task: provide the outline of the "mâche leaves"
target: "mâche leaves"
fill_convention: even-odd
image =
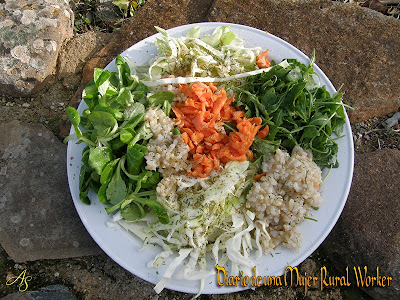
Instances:
[[[106,190],[106,195],[107,199],[110,203],[114,205],[120,203],[125,198],[127,191],[127,187],[125,182],[121,175],[121,169],[119,164],[111,180],[110,181]]]
[[[104,167],[107,163],[113,159],[113,154],[111,149],[107,147],[96,147],[90,151],[88,162],[89,166],[94,170],[100,175],[101,174]]]
[[[155,188],[160,179],[160,173],[146,170],[144,156],[147,150],[146,143],[152,136],[152,132],[149,127],[144,121],[146,106],[161,106],[169,115],[173,93],[169,92],[155,93],[149,102],[146,98],[148,88],[140,83],[137,75],[132,75],[129,65],[121,56],[117,56],[116,61],[117,72],[112,72],[98,68],[94,69],[94,79],[83,91],[83,99],[88,107],[80,114],[74,107],[67,107],[66,112],[75,130],[75,134],[66,138],[66,142],[75,136],[79,139],[78,143],[84,142],[88,145],[84,150],[82,156],[82,164],[79,180],[80,198],[83,203],[90,204],[88,193],[91,188],[97,193],[100,203],[107,206],[106,211],[110,213],[120,210],[122,215],[128,220],[136,220],[142,218],[151,210],[164,223],[169,221],[168,216],[162,205],[155,200]]]

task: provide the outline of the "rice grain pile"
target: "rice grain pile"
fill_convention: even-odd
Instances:
[[[322,182],[321,177],[321,170],[312,160],[311,152],[307,152],[297,145],[293,150],[291,156],[286,151],[278,149],[275,154],[262,164],[262,168],[266,175],[260,178],[260,180],[254,183],[247,197],[246,207],[256,214],[256,219],[260,221],[257,225],[261,228],[263,223],[268,234],[261,236],[260,241],[266,253],[272,253],[279,244],[291,249],[299,251],[302,238],[298,226],[313,209],[318,207],[322,204],[322,200],[319,189]]]
[[[145,155],[146,163],[146,169],[155,171],[157,169],[164,177],[172,174],[176,174],[182,171],[186,172],[190,170],[190,163],[187,159],[189,151],[189,146],[185,144],[181,135],[174,135],[173,132],[175,125],[173,120],[166,116],[164,112],[159,108],[149,108],[145,114],[144,121],[149,125],[153,135],[148,144],[146,145],[148,149]]]

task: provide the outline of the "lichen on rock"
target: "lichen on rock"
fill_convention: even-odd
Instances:
[[[69,6],[68,1],[60,0],[36,0],[32,1],[22,0],[10,0],[0,6],[0,53],[1,59],[0,64],[5,72],[0,73],[0,92],[6,94],[26,96],[39,91],[48,76],[54,74],[56,70],[57,58],[63,41],[73,36],[73,31],[74,15]]]

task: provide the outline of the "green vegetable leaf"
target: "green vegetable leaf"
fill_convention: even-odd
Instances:
[[[169,91],[161,91],[163,92],[158,92],[152,95],[148,98],[149,105],[152,106],[160,106],[164,105],[164,101],[168,101],[170,104],[175,95],[173,92]]]
[[[122,120],[123,118],[123,113],[118,110],[119,109],[114,109],[109,106],[102,104],[97,104],[93,110],[94,111],[101,111],[106,112],[110,114],[118,121]]]
[[[123,143],[128,144],[133,140],[134,136],[136,136],[136,132],[131,128],[124,128],[120,133],[120,139]]]
[[[155,200],[154,199],[146,198],[141,198],[137,197],[134,202],[141,203],[139,204],[145,205],[151,208],[152,208],[154,214],[158,217],[160,222],[163,224],[168,224],[169,222],[169,218],[167,213],[163,206]]]
[[[67,107],[65,110],[66,113],[71,122],[71,124],[75,126],[79,126],[80,122],[80,117],[79,113],[75,108],[71,107]]]
[[[135,103],[124,110],[124,120],[127,121],[128,121],[137,116],[145,113],[145,107],[142,103],[136,102]]]
[[[98,198],[100,203],[104,205],[110,205],[110,203],[107,199],[106,191],[108,187],[108,183],[103,183],[105,184],[102,184],[98,191]]]
[[[307,66],[294,59],[287,59],[288,65],[284,67],[280,65],[273,66],[268,72],[264,72],[254,76],[247,77],[243,84],[235,88],[238,96],[233,104],[245,111],[245,117],[261,117],[264,123],[269,126],[269,134],[263,141],[255,140],[251,148],[257,156],[266,153],[271,153],[279,146],[291,151],[295,145],[299,144],[304,148],[312,150],[314,161],[322,168],[338,167],[337,156],[337,144],[331,136],[334,133],[341,135],[345,122],[345,112],[341,93],[335,93],[332,97],[325,87],[315,87],[313,64],[313,58]]]
[[[89,191],[90,185],[90,178],[91,170],[85,165],[83,165],[80,170],[79,181],[79,191],[80,189],[79,197],[81,201],[85,204],[90,204],[90,201],[88,197],[87,196]]]
[[[93,79],[85,88],[83,91],[82,96],[83,99],[87,105],[88,105],[89,109],[93,109],[98,103],[98,89]]]
[[[133,175],[139,175],[140,172],[144,161],[144,156],[147,150],[148,149],[144,146],[137,144],[135,144],[135,145],[127,147],[127,155],[126,153],[127,168],[128,172]]]
[[[149,126],[145,123],[143,123],[139,128],[137,131],[136,135],[134,137],[129,143],[130,146],[132,146],[140,140],[147,140],[151,138],[153,134]]]
[[[111,149],[107,147],[95,147],[90,153],[88,161],[89,166],[96,171],[99,175],[101,174],[103,169],[106,165],[106,164],[110,162],[114,157],[113,153]]]
[[[106,196],[108,201],[113,205],[115,205],[123,201],[126,195],[127,191],[127,187],[125,181],[122,179],[121,174],[120,164],[118,164],[118,166],[111,180],[110,181],[106,190]]]
[[[65,111],[74,128],[76,134],[78,138],[80,138],[82,137],[82,133],[79,127],[81,120],[79,113],[75,108],[71,107],[67,107]]]
[[[132,201],[130,204],[121,209],[121,215],[125,220],[130,221],[136,221],[143,218],[146,214],[146,213],[141,204],[135,201]]]
[[[117,97],[115,98],[115,102],[119,104],[121,108],[122,107],[126,107],[134,103],[134,101],[133,96],[128,88],[121,88]]]
[[[113,133],[118,128],[118,124],[116,119],[113,116],[113,115],[107,112],[101,111],[94,111],[89,115],[88,116],[88,120],[89,120],[96,131],[96,135],[100,137],[105,137]]]
[[[146,179],[142,180],[141,185],[143,188],[150,188],[156,186],[161,179],[160,177],[160,173],[159,172],[151,171],[148,170],[141,173],[140,176],[145,177],[145,178]]]
[[[100,182],[102,185],[107,184],[108,184],[111,179],[116,167],[118,162],[119,162],[120,158],[117,158],[107,163],[102,170],[100,177]]]
[[[127,61],[123,60],[125,59],[119,55],[117,55],[115,62],[117,70],[118,70],[119,86],[120,90],[122,88],[126,88],[130,90],[134,89],[138,83],[138,81],[136,77],[132,76],[130,68]]]

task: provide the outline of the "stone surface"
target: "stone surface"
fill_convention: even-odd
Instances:
[[[115,27],[117,22],[122,19],[122,13],[117,6],[113,4],[113,0],[98,0],[98,3],[96,9],[96,17],[100,18],[101,20],[107,24],[112,27]]]
[[[0,69],[5,71],[0,72],[0,91],[3,93],[25,95],[36,92],[42,88],[46,79],[55,72],[58,53],[62,44],[65,39],[72,37],[73,33],[73,24],[74,16],[69,6],[68,1],[60,0],[52,0],[48,1],[40,0],[29,1],[25,0],[11,0],[4,2],[0,2]]]
[[[50,286],[44,287],[36,291],[18,292],[12,293],[0,299],[3,300],[47,300],[45,299],[52,300],[76,300],[76,297],[70,293],[68,287],[61,285],[54,285]]]
[[[101,253],[100,249],[91,238],[82,224],[76,212],[70,195],[66,173],[66,146],[57,140],[55,136],[42,125],[23,124],[17,121],[13,121],[5,124],[0,124],[0,188],[2,192],[0,198],[0,241],[2,246],[13,260],[17,262],[23,262],[33,260],[71,257]]]
[[[352,122],[357,122],[374,117],[397,111],[400,106],[400,54],[400,20],[385,16],[369,9],[334,1],[315,0],[311,1],[299,0],[286,0],[282,1],[272,0],[263,1],[253,0],[248,1],[216,0],[207,18],[208,21],[231,22],[250,26],[267,31],[285,40],[302,51],[310,57],[314,48],[316,53],[316,63],[330,79],[337,89],[343,84],[344,102],[351,105],[355,110],[349,114]]]
[[[356,284],[353,267],[360,266],[364,272],[364,266],[367,266],[369,276],[376,276],[376,268],[379,267],[380,276],[391,276],[393,280],[388,287],[380,287],[374,286],[364,287],[365,291],[376,299],[400,299],[400,293],[400,176],[400,150],[382,150],[366,154],[356,155],[353,180],[351,190],[345,207],[342,214],[333,230],[323,244],[323,248],[337,268],[344,270],[348,266],[353,277],[352,282]]]
[[[60,52],[58,61],[57,78],[67,87],[77,89],[80,82],[83,67],[86,63],[97,51],[105,46],[111,37],[111,34],[97,31],[90,31],[82,34],[77,34],[72,38],[65,42]]]

